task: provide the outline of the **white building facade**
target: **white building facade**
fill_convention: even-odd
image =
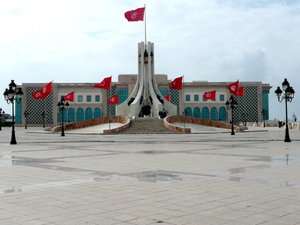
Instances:
[[[112,115],[116,115],[116,105],[111,105],[107,103],[107,99],[111,96],[118,95],[120,104],[125,101],[133,90],[138,76],[134,74],[126,74],[124,75],[118,75],[118,82],[112,82],[111,89],[109,90],[93,88],[94,83],[53,83],[52,93],[48,95],[45,99],[35,99],[30,95],[34,92],[42,88],[44,84],[38,83],[23,83],[22,87],[24,94],[21,102],[16,105],[16,124],[23,125],[27,122],[27,126],[55,126],[60,123],[62,116],[58,109],[57,104],[63,96],[73,91],[75,92],[75,98],[73,102],[69,102],[70,106],[63,116],[66,123],[82,121]],[[231,111],[227,111],[225,103],[231,97],[226,85],[234,81],[224,82],[218,82],[196,81],[183,83],[183,90],[177,90],[169,89],[170,80],[168,80],[168,76],[163,74],[157,74],[155,79],[162,96],[170,95],[170,102],[177,106],[177,114],[191,116],[212,120],[229,122],[231,119]],[[260,122],[264,120],[268,120],[269,110],[269,95],[270,85],[259,82],[240,82],[240,86],[244,86],[244,97],[234,96],[239,105],[233,112],[234,122]],[[216,100],[206,100],[203,96],[204,92],[212,91],[216,90]],[[27,119],[25,116],[27,111]]]

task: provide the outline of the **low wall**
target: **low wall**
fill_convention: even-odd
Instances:
[[[130,126],[130,122],[131,122],[129,118],[124,116],[110,116],[109,119],[110,117],[110,122],[112,122],[111,117],[115,118],[115,121],[112,121],[118,123],[122,123],[123,125],[119,127],[112,129],[107,130],[103,130],[103,133],[106,134],[115,134],[120,132],[124,130],[125,129],[126,129]]]
[[[176,116],[169,116],[165,118],[164,118],[163,122],[164,126],[171,130],[175,132],[182,133],[191,133],[191,129],[189,128],[187,128],[179,127],[171,123],[180,122],[184,121],[179,118],[183,116],[178,116],[174,115]]]
[[[105,117],[92,119],[79,122],[69,123],[64,125],[64,129],[67,130],[82,128],[83,128],[96,125],[105,124],[110,122],[111,123],[121,123],[125,125],[120,126],[120,127],[108,130],[106,130],[102,131],[106,134],[111,133],[116,133],[121,131],[127,128],[130,124],[130,120],[128,117],[122,116],[108,116],[110,117]],[[62,127],[60,126],[56,126],[51,129],[51,132],[60,132]]]
[[[231,129],[231,124],[223,122],[218,121],[208,120],[200,118],[185,116],[176,115],[174,116],[169,116],[164,119],[164,125],[168,128],[176,132],[187,133],[191,133],[191,129],[189,128],[184,128],[176,126],[172,123],[180,122],[178,123],[190,123],[195,124],[208,126],[222,128],[227,129]],[[234,125],[234,129],[237,131],[241,131],[244,129],[242,128]]]

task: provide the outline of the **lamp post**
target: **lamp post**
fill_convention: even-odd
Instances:
[[[263,119],[263,127],[265,127],[265,117],[267,114],[267,110],[263,109],[261,113],[262,113]]]
[[[62,114],[62,118],[61,116],[62,120],[61,125],[62,126],[61,131],[61,136],[65,136],[64,129],[64,111],[68,109],[69,105],[69,102],[64,99],[64,96],[62,96],[60,101],[59,101],[57,105]]]
[[[5,112],[1,109],[3,108],[0,108],[0,130],[2,130],[2,117]]]
[[[16,100],[19,103],[23,94],[22,88],[17,86],[12,79],[8,89],[6,88],[4,93],[4,97],[8,104],[11,103],[12,105],[12,131],[11,140],[10,144],[17,144],[15,134],[15,118],[14,105]]]
[[[231,135],[235,135],[234,130],[233,112],[233,111],[237,106],[238,104],[234,98],[232,94],[229,99],[229,100],[226,101],[226,106],[229,111],[231,108],[231,126],[232,124],[231,129]]]
[[[27,129],[27,118],[29,114],[30,113],[26,110],[24,111],[25,123],[25,129]]]
[[[282,91],[278,85],[277,89],[275,90],[275,94],[277,95],[279,103],[280,102],[282,102],[284,98],[285,102],[286,119],[286,123],[285,136],[284,142],[291,142],[291,140],[289,136],[288,119],[288,115],[287,102],[292,102],[293,97],[294,99],[294,94],[295,92],[293,88],[290,85],[286,78],[285,78],[282,84],[282,87],[283,91]],[[281,97],[282,92],[284,94]],[[284,91],[284,93],[283,92]]]

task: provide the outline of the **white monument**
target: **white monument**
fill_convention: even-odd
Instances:
[[[138,72],[137,81],[133,90],[129,97],[121,104],[117,106],[117,110],[116,114],[119,115],[127,116],[132,119],[139,117],[157,117],[155,118],[164,117],[167,115],[177,115],[177,106],[166,100],[162,95],[159,90],[154,77],[154,44],[150,42],[146,45],[142,42],[138,44]]]

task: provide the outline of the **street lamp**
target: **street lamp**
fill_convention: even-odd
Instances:
[[[10,144],[17,144],[15,134],[15,112],[14,105],[16,100],[19,104],[21,102],[21,98],[23,94],[22,88],[17,86],[14,82],[14,80],[11,80],[11,82],[9,85],[9,89],[6,88],[4,93],[4,97],[8,104],[11,103],[12,105],[12,131],[11,140]]]
[[[25,129],[27,129],[27,120],[29,113],[26,109],[24,112],[25,122]]]
[[[294,94],[295,92],[293,88],[289,85],[289,83],[286,78],[285,78],[282,84],[282,87],[283,91],[282,91],[279,86],[275,91],[276,96],[277,95],[279,103],[280,102],[282,102],[284,98],[285,102],[286,116],[286,122],[285,137],[284,142],[291,142],[289,135],[288,120],[288,116],[287,101],[292,102],[293,97],[294,99]],[[281,97],[281,95],[283,92],[284,90],[284,93]]]
[[[231,129],[231,135],[235,135],[234,130],[233,111],[237,106],[238,104],[234,98],[232,94],[229,99],[229,100],[226,101],[226,106],[229,111],[231,108],[231,126],[232,124]]]
[[[64,110],[67,110],[69,106],[69,102],[64,99],[64,96],[62,96],[60,101],[59,101],[57,105],[62,114],[62,120],[61,127],[62,125],[61,132],[61,136],[65,136],[64,129]]]
[[[2,117],[4,114],[5,113],[2,109],[1,107],[0,109],[0,130],[2,130]]]

